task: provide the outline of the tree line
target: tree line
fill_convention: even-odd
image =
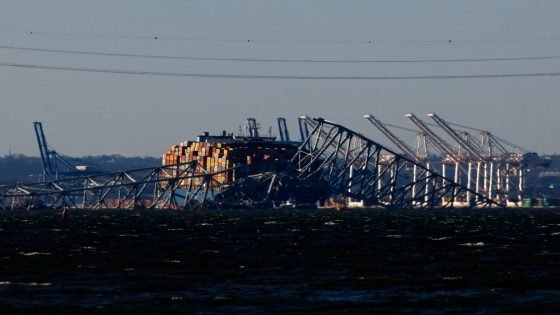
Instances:
[[[35,182],[41,180],[43,171],[42,162],[40,157],[28,156],[21,154],[12,154],[0,157],[0,185],[5,185],[9,184]],[[153,157],[127,157],[120,155],[103,155],[99,156],[88,156],[82,157],[78,160],[86,165],[94,165],[96,169],[110,172],[115,171],[148,167],[156,167],[161,165],[161,159]]]

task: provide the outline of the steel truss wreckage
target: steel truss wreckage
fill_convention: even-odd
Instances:
[[[243,166],[239,165],[210,174],[196,161],[179,164],[69,178],[36,183],[0,186],[0,209],[69,208],[92,209],[146,209],[247,208],[289,206],[313,206],[316,202],[334,196],[342,198],[347,206],[366,206],[390,208],[408,208],[499,207],[503,206],[404,156],[394,152],[371,140],[345,127],[320,118],[312,119],[303,115],[299,120],[302,143],[285,170],[264,173],[242,177],[233,182],[223,183],[215,179],[219,173],[240,171]]]
[[[304,116],[300,118],[300,122],[308,126],[303,130],[311,130],[292,161],[296,164],[300,179],[326,182],[332,193],[339,194],[349,199],[349,205],[358,204],[365,206],[378,206],[390,208],[417,208],[488,207],[503,206],[433,171],[403,155],[394,152],[371,140],[345,127],[320,118],[312,119]]]
[[[9,186],[0,186],[0,208],[11,209],[54,208],[111,209],[160,208],[169,208],[174,209],[204,207],[216,191],[224,190],[220,183],[215,180],[214,176],[227,170],[215,173],[207,173],[196,161],[187,163],[151,168],[147,168],[69,178],[58,180],[27,184],[20,184]],[[178,189],[182,185],[187,185],[189,189]]]
[[[269,172],[244,177],[234,183],[225,184],[214,179],[221,173],[237,170],[239,166],[212,173],[206,172],[197,161],[187,163],[101,174],[28,184],[19,184],[8,186],[0,186],[0,209],[39,209],[43,208],[62,209],[66,208],[79,209],[167,209],[230,208],[280,207],[294,195],[303,194],[300,200],[308,205],[319,198],[318,193],[325,194],[325,189],[313,183],[304,183],[298,180],[292,171],[278,172]]]

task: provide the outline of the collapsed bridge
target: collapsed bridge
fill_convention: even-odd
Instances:
[[[249,207],[254,208],[311,205],[334,197],[348,206],[399,208],[503,207],[503,205],[430,169],[405,155],[394,152],[378,143],[341,125],[319,118],[314,119],[304,116],[299,118],[300,131],[302,138],[293,149],[294,153],[285,161],[272,160],[274,168],[258,173],[247,172],[249,165],[240,160],[225,168],[210,168],[199,160],[167,164],[160,167],[74,177],[35,183],[0,186],[0,209],[70,208],[91,209],[134,209],[145,208],[168,209],[223,208]],[[254,138],[260,138],[253,118],[252,136],[232,140],[254,145]]]

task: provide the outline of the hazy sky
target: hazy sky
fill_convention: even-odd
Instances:
[[[255,59],[362,60],[477,59],[523,57],[560,56],[560,1],[516,0],[423,1],[233,0],[212,1],[72,0],[2,0],[0,6],[0,155],[15,152],[38,156],[32,125],[35,120],[43,121],[49,143],[63,153],[74,156],[112,154],[161,156],[171,144],[192,138],[204,131],[237,130],[247,117],[256,117],[261,123],[265,134],[278,116],[287,117],[293,136],[297,134],[295,118],[304,113],[338,122],[363,133],[382,143],[388,143],[361,116],[369,111],[383,121],[412,128],[403,115],[412,111],[427,121],[426,112],[434,111],[446,120],[488,130],[523,147],[542,153],[560,153],[560,76],[480,79],[384,80],[303,80],[209,78],[97,73],[12,67],[5,64],[173,73],[230,74],[273,76],[422,76],[560,72],[560,59],[469,62],[395,63],[321,63],[255,62],[145,58],[22,50],[12,49],[18,47],[126,54]]]

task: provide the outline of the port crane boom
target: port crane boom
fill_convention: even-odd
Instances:
[[[390,131],[382,122],[377,119],[371,114],[365,114],[364,117],[366,119],[371,123],[381,132],[393,143],[406,155],[411,159],[419,162],[425,158],[419,156],[409,145],[404,142]]]
[[[54,173],[54,168],[51,162],[52,160],[50,151],[48,147],[46,139],[41,122],[33,122],[34,126],[35,133],[37,140],[43,167],[43,182],[48,174]]]
[[[404,115],[415,124],[431,141],[430,142],[441,152],[447,155],[447,157],[452,159],[456,161],[460,160],[457,154],[453,151],[451,147],[446,141],[442,139],[434,132],[422,121],[416,117],[413,113],[408,113]]]
[[[43,182],[48,178],[53,179],[58,179],[59,175],[66,175],[77,172],[79,170],[66,157],[49,148],[43,129],[42,122],[34,122],[34,128],[37,140],[43,166]]]
[[[480,169],[482,162],[484,167],[482,180],[484,189],[488,198],[492,200],[495,192],[497,198],[501,198],[500,194],[503,194],[507,200],[510,193],[510,162],[516,162],[516,160],[520,160],[519,155],[509,154],[503,145],[488,131],[481,131],[481,143],[477,145],[468,141],[469,138],[461,138],[455,130],[435,113],[426,114],[441,128],[449,135],[477,161],[476,190],[478,192],[478,186],[481,179]],[[523,191],[522,178],[523,170],[520,169],[519,176],[519,191]],[[470,178],[471,161],[469,161],[469,176]],[[501,163],[506,159],[506,164]]]
[[[462,171],[461,162],[465,162],[465,158],[459,152],[455,152],[451,145],[450,145],[427,126],[424,122],[419,119],[412,113],[408,113],[404,115],[415,124],[428,138],[433,145],[441,152],[446,155],[442,160],[442,174],[445,179],[446,177],[446,164],[450,164],[451,161],[454,166],[454,181],[460,184],[462,176]],[[469,168],[467,172],[468,176],[467,183],[468,190],[466,197],[467,204],[471,202],[471,195],[470,191],[471,185],[471,164],[468,163]],[[442,185],[447,185],[447,183],[444,179]]]
[[[74,176],[98,173],[100,171],[92,171],[88,169],[92,166],[84,165],[77,165],[71,160],[79,160],[58,153],[57,151],[53,150],[48,146],[43,127],[41,122],[35,121],[37,122],[33,122],[43,167],[43,176],[42,180],[46,181],[47,179],[56,180],[61,176]]]
[[[285,141],[289,142],[290,140],[290,138],[285,118],[280,117],[276,120],[278,121],[278,126],[279,130],[280,138],[281,141]]]
[[[422,156],[412,148],[399,138],[390,131],[382,122],[377,119],[371,114],[367,114],[363,116],[386,136],[392,142],[409,158],[417,163],[420,163],[425,165],[427,169],[430,169],[430,164],[427,155],[427,151],[424,151],[425,155],[426,156]],[[416,182],[418,175],[418,169],[416,163],[413,166],[413,179],[414,183],[412,187],[412,194],[413,198],[416,198],[417,192]],[[425,186],[426,191],[429,191],[429,186],[427,183]]]
[[[483,158],[476,148],[475,148],[467,141],[458,135],[456,131],[451,128],[448,124],[435,113],[428,113],[427,116],[431,118],[434,122],[450,136],[463,148],[471,155],[475,157],[480,160],[483,160]]]
[[[259,137],[259,133],[258,130],[260,127],[255,118],[247,118],[247,127],[249,132],[249,136],[252,137]]]

